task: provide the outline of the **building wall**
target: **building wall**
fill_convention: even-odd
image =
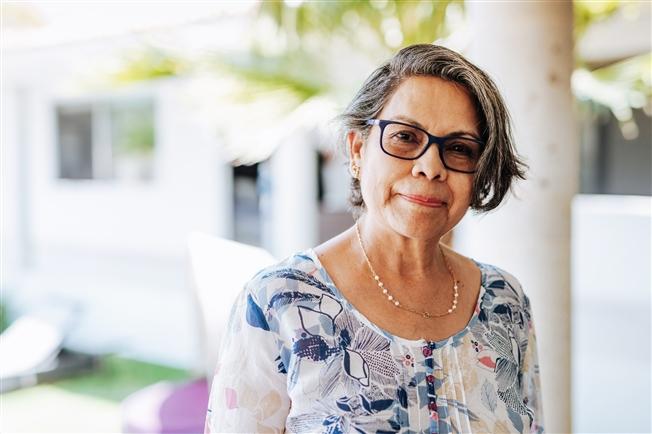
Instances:
[[[583,144],[583,159],[581,192],[588,194],[645,195],[652,195],[652,119],[642,109],[633,110],[633,119],[638,131],[635,138],[625,139],[616,118],[605,109],[600,115],[585,114],[588,118],[584,127]]]
[[[82,59],[87,62],[100,61],[108,49],[97,43],[89,47],[77,46],[31,52],[10,58],[3,66],[2,131],[2,289],[4,302],[8,302],[12,316],[35,312],[52,317],[54,312],[75,312],[74,320],[66,325],[66,344],[71,347],[92,352],[117,352],[173,365],[191,367],[197,363],[196,340],[198,325],[192,303],[192,282],[187,263],[187,236],[192,230],[230,237],[232,229],[232,169],[220,159],[218,139],[208,124],[196,115],[182,79],[168,79],[112,91],[99,91],[79,85],[85,81],[76,66]],[[156,138],[152,181],[148,182],[109,180],[71,180],[58,178],[56,119],[55,106],[60,103],[86,101],[116,96],[149,95],[155,103]],[[44,65],[48,65],[48,77],[42,76]]]

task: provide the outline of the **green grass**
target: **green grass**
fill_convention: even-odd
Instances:
[[[121,358],[114,356],[110,356],[103,359],[99,370],[93,374],[81,377],[62,380],[55,383],[57,387],[73,393],[91,396],[115,402],[119,402],[132,393],[146,386],[162,380],[177,381],[185,380],[190,378],[189,373],[182,370]]]
[[[55,433],[92,432],[121,432],[120,402],[130,394],[149,385],[163,380],[176,382],[191,379],[192,375],[187,371],[111,356],[104,358],[101,365],[95,372],[77,377],[9,392],[0,396],[0,432],[14,432],[18,433],[33,432]]]

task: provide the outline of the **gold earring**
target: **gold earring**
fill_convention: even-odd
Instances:
[[[359,179],[360,169],[359,165],[353,164],[351,169],[352,171],[352,175],[354,179]]]

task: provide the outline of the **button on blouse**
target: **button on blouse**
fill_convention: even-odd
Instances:
[[[535,331],[529,299],[514,276],[496,266],[475,262],[482,272],[482,283],[474,314],[466,327],[451,337],[439,341],[411,340],[393,335],[374,324],[350,304],[335,285],[311,248],[262,270],[246,284],[233,307],[223,340],[212,386],[206,423],[206,432],[382,432],[429,433],[544,432]]]

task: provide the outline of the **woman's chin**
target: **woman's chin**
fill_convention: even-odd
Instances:
[[[428,239],[438,239],[448,231],[446,217],[436,218],[431,215],[425,216],[413,213],[396,216],[398,217],[393,219],[392,227],[399,233],[409,238]]]

